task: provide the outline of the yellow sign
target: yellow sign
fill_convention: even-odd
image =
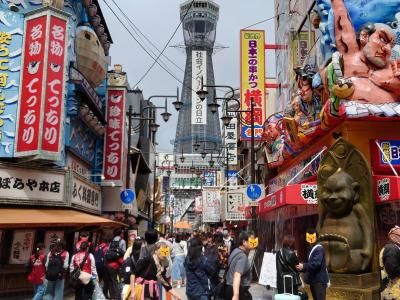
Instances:
[[[265,32],[262,30],[241,30],[240,34],[241,38],[241,94],[240,98],[241,102],[241,110],[247,110],[250,112],[243,112],[242,117],[244,120],[240,127],[241,133],[241,140],[249,140],[251,137],[251,115],[250,111],[251,107],[251,99],[253,99],[254,107],[253,118],[254,116],[254,136],[256,140],[260,140],[263,132],[263,124],[265,120],[266,110],[265,87],[265,52],[264,48],[265,42]]]

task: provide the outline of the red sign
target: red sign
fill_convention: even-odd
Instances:
[[[64,100],[64,77],[66,50],[66,34],[67,24],[66,20],[51,16],[50,19],[49,46],[47,64],[46,96],[45,98],[42,137],[42,150],[54,153],[59,153],[61,150],[61,140]]]
[[[400,178],[395,176],[374,175],[373,177],[374,195],[376,203],[384,203],[386,202],[400,200]]]
[[[125,95],[126,91],[125,88],[118,89],[115,88],[107,90],[107,111],[106,115],[107,121],[107,126],[105,139],[104,168],[104,182],[108,181],[120,186],[123,184],[123,179],[122,164],[124,160],[123,154],[124,136],[124,127],[125,105]]]
[[[15,152],[16,157],[36,155],[39,159],[60,160],[61,156],[61,151],[64,99],[65,71],[67,32],[67,16],[49,9],[27,17],[25,21],[25,33],[22,74],[21,79],[21,99],[18,108],[18,119]]]
[[[310,183],[305,183],[289,185],[267,196],[259,202],[258,210],[257,213],[261,214],[275,209],[282,206],[290,204],[295,205],[317,205],[317,186],[316,182],[308,182]]]
[[[21,99],[18,108],[18,119],[16,145],[16,156],[37,154],[39,150],[39,138],[43,92],[42,85],[43,87],[44,73],[47,29],[46,26],[47,16],[45,15],[39,17],[26,20],[25,31],[23,66],[21,84]]]

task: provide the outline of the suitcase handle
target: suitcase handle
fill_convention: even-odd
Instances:
[[[291,295],[294,295],[294,287],[293,276],[289,275],[284,275],[283,277],[284,293],[285,294],[290,294],[286,292],[286,280],[284,279],[289,278],[291,279],[291,284],[292,282],[291,287],[292,287],[291,291]]]

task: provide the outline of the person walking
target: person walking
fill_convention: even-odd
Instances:
[[[230,255],[228,263],[229,267],[227,271],[226,280],[227,287],[226,294],[226,299],[233,300],[252,300],[252,296],[249,290],[251,283],[252,278],[251,269],[250,263],[248,259],[248,255],[251,248],[249,243],[249,239],[254,238],[254,233],[246,231],[242,231],[238,237],[238,246],[240,247],[234,249]]]
[[[284,235],[282,243],[282,247],[276,254],[277,283],[277,289],[279,294],[290,293],[297,295],[299,294],[299,287],[302,285],[299,273],[296,268],[299,263],[298,257],[294,251],[295,245],[295,238],[291,235]]]
[[[36,246],[34,254],[30,257],[30,262],[31,270],[28,276],[28,281],[33,284],[34,293],[33,300],[41,300],[45,292],[45,247],[43,243],[40,243]]]
[[[327,271],[326,264],[324,249],[322,245],[318,243],[318,235],[315,229],[308,229],[306,233],[306,240],[309,246],[308,258],[306,263],[301,263],[296,266],[296,270],[304,272],[304,279],[305,283],[309,284],[311,290],[312,296],[314,300],[326,300],[326,291],[329,281],[329,276]]]
[[[224,242],[222,232],[218,231],[214,234],[214,243],[218,251],[219,261],[219,271],[218,273],[219,281],[222,280],[226,270],[228,266],[229,254],[228,248],[227,247]]]
[[[400,227],[396,226],[388,232],[389,241],[384,247],[382,258],[384,269],[386,271],[389,281],[386,288],[381,292],[382,299],[386,300],[399,299],[400,297]]]
[[[64,241],[57,240],[56,244],[54,244],[50,247],[50,251],[47,256],[45,264],[46,270],[46,275],[45,277],[47,281],[46,288],[43,300],[60,300],[64,299],[64,293],[65,275],[69,265],[69,254],[66,250],[66,246]]]
[[[130,280],[131,274],[134,274],[136,267],[137,261],[139,260],[140,256],[141,249],[143,244],[143,240],[140,238],[136,238],[133,242],[132,246],[128,247],[128,248],[124,256],[124,261],[121,268],[121,276],[124,284],[122,292],[122,297],[120,297],[124,300],[130,298],[126,295],[128,295],[130,291]]]
[[[197,238],[192,238],[190,245],[188,249],[188,254],[186,258],[184,263],[185,269],[187,276],[187,280],[186,293],[188,300],[206,300],[210,299],[211,292],[210,283],[210,279],[216,272],[215,264],[211,263],[207,258],[202,252],[203,244],[201,240]]]
[[[119,276],[121,267],[124,261],[123,256],[124,258],[124,251],[120,247],[120,240],[114,240],[110,244],[105,254],[104,284],[103,288],[103,292],[105,296],[109,295],[111,299],[119,300],[121,295],[119,284]]]
[[[113,239],[113,241],[114,241],[118,242],[119,246],[120,249],[125,253],[127,248],[126,246],[126,242],[124,238],[124,231],[123,231],[120,229],[116,229],[114,233],[115,235]]]
[[[172,265],[172,275],[173,287],[175,284],[177,288],[181,288],[180,287],[185,285],[185,271],[184,264],[185,258],[187,253],[185,253],[185,246],[182,240],[182,236],[179,234],[177,234],[171,249],[171,257],[173,262]]]
[[[80,248],[78,252],[72,257],[70,267],[70,273],[71,273],[78,268],[81,268],[80,282],[75,289],[75,300],[88,300],[92,299],[92,296],[95,286],[93,282],[98,276],[95,264],[95,260],[93,255],[89,251],[89,244],[86,240],[80,244]]]
[[[205,241],[203,241],[204,249],[204,254],[207,259],[209,263],[213,265],[214,272],[209,276],[210,282],[210,287],[211,291],[213,291],[215,287],[219,282],[220,259],[218,248],[214,242],[214,235],[210,232],[209,232],[205,234]]]

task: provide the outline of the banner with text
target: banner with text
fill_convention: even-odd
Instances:
[[[203,190],[202,194],[203,202],[203,209],[202,213],[203,217],[203,222],[205,223],[209,223],[220,222],[221,218],[220,219],[221,209],[221,195],[220,188],[218,187],[214,188],[208,187],[204,187]]]
[[[201,81],[203,77],[203,83],[207,84],[207,51],[192,51],[192,115],[191,119],[192,121],[192,125],[205,125],[207,122],[207,100],[202,101],[196,93],[197,91],[201,89]]]
[[[266,118],[265,79],[265,54],[264,50],[265,38],[265,32],[261,30],[240,30],[241,50],[241,97],[241,110],[246,110],[250,111],[251,107],[251,99],[253,99],[254,107],[253,115],[254,121],[254,136],[256,140],[260,140],[263,132],[263,125]],[[240,124],[241,140],[249,140],[251,137],[251,112],[243,112],[242,116],[245,122]]]

